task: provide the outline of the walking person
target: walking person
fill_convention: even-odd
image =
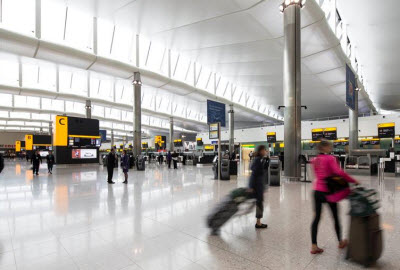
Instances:
[[[49,151],[49,153],[46,157],[48,169],[48,173],[51,174],[52,174],[53,166],[55,162],[55,158],[52,152],[53,151]]]
[[[249,188],[251,192],[253,192],[256,199],[256,218],[257,220],[255,226],[256,229],[265,229],[269,226],[261,222],[262,217],[263,219],[264,205],[265,178],[266,166],[268,165],[266,164],[267,160],[265,158],[267,155],[266,147],[263,145],[257,146],[256,152],[252,155],[254,159],[251,165],[251,174],[249,182]]]
[[[168,151],[166,159],[167,159],[168,169],[170,169],[171,168],[172,156],[171,152],[169,151]]]
[[[31,162],[33,166],[33,174],[40,175],[38,174],[40,165],[42,163],[42,159],[38,150],[36,150],[34,154],[33,154],[31,158]]]
[[[329,191],[326,181],[327,177],[337,176],[342,178],[348,182],[358,184],[358,181],[354,179],[341,169],[335,157],[329,154],[332,152],[332,145],[329,141],[323,140],[317,146],[319,154],[316,158],[312,160],[312,163],[315,175],[315,179],[313,184],[315,216],[311,228],[311,235],[312,241],[311,254],[315,254],[322,253],[324,250],[318,247],[317,242],[318,227],[321,215],[323,203],[327,203],[332,213],[335,225],[335,229],[338,242],[339,242],[338,247],[343,250],[347,245],[347,240],[342,239],[341,230],[341,226],[338,214],[338,206],[337,202],[331,202],[327,200],[327,195]]]
[[[172,157],[174,169],[177,169],[177,166],[179,154],[174,151],[172,155]]]
[[[115,164],[117,158],[115,152],[115,148],[113,147],[110,152],[107,156],[107,164],[108,180],[108,184],[115,184],[115,182],[111,179],[113,179],[113,175]]]
[[[129,159],[129,155],[127,155],[127,151],[125,150],[123,150],[123,153],[121,159],[121,165],[124,175],[125,179],[123,183],[126,184],[128,184],[128,179],[129,163],[130,165]]]

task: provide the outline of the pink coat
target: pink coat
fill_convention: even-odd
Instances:
[[[312,160],[312,164],[314,169],[315,177],[313,188],[314,190],[324,192],[329,192],[327,185],[325,181],[326,178],[332,176],[339,176],[341,177],[350,183],[354,183],[357,181],[350,176],[340,168],[338,163],[335,157],[331,155],[321,154]],[[348,196],[350,192],[350,189],[347,189],[340,192],[333,194],[325,196],[329,202],[337,202],[344,198]]]

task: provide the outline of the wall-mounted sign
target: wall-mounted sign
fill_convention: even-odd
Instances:
[[[142,142],[142,149],[148,149],[148,142]],[[132,145],[130,143],[129,147],[131,148]]]
[[[371,139],[361,139],[361,144],[364,145],[370,145],[371,143]]]
[[[206,150],[212,150],[213,152],[214,148],[214,145],[205,145],[204,148]]]
[[[373,145],[379,145],[380,143],[380,139],[371,139],[370,144]]]
[[[97,150],[95,149],[73,149],[72,152],[72,159],[93,159],[97,158]]]
[[[219,127],[218,123],[213,123],[209,124],[209,139],[219,139]]]
[[[267,135],[267,142],[270,143],[275,143],[276,141],[276,132],[268,132]]]
[[[400,144],[400,137],[396,137],[394,140],[395,144]]]
[[[382,124],[378,124],[378,137],[381,138],[394,138],[395,136],[395,123],[384,123]]]
[[[337,140],[334,140],[333,145],[336,146],[345,146],[349,144],[349,143],[347,139],[341,139]]]
[[[197,145],[198,146],[203,146],[203,143],[202,138],[198,138],[196,139]]]
[[[320,141],[323,137],[324,139],[324,130],[321,128],[317,128],[319,129],[312,129],[312,141]]]
[[[222,127],[225,127],[226,119],[226,110],[225,105],[224,103],[216,102],[211,100],[207,100],[207,120],[208,124],[215,123],[220,123]]]
[[[242,148],[251,148],[251,149],[255,148],[255,145],[253,144],[244,144],[243,143]]]
[[[174,147],[183,147],[183,143],[181,139],[176,139],[178,140],[174,140]]]

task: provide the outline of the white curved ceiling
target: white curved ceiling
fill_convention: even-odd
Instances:
[[[358,59],[362,66],[367,79],[364,83],[368,91],[376,103],[382,108],[388,110],[400,110],[400,78],[398,68],[400,61],[400,35],[398,30],[400,23],[400,17],[398,13],[399,5],[399,0],[371,0],[367,1],[359,0],[338,0],[337,7],[346,23],[351,40],[356,46]]]

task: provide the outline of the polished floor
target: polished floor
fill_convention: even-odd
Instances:
[[[247,176],[240,176],[235,180],[220,182],[212,180],[211,168],[186,166],[175,170],[168,170],[165,165],[150,164],[144,172],[129,171],[129,185],[122,184],[122,172],[115,170],[116,185],[106,185],[106,169],[98,165],[74,166],[56,166],[53,175],[47,175],[44,163],[39,176],[33,176],[29,165],[23,161],[7,161],[5,170],[0,175],[0,270],[9,269],[104,269],[108,270],[117,269],[133,270],[140,269],[180,269],[184,270],[223,269],[363,269],[358,265],[344,260],[344,251],[338,251],[330,214],[325,207],[319,230],[319,243],[326,251],[320,255],[310,255],[310,224],[312,217],[311,187],[309,183],[283,182],[282,186],[269,188],[265,196],[265,221],[269,226],[268,230],[258,231],[254,229],[254,214],[244,215],[233,219],[224,226],[220,236],[210,236],[205,224],[205,216],[216,203],[233,188],[246,185]],[[372,269],[400,269],[400,178],[387,177],[382,185],[378,185],[376,177],[359,177],[365,186],[371,186],[379,190],[382,202],[381,213],[384,232],[385,249],[382,257]],[[348,202],[341,202],[341,216],[345,235],[348,227]]]

